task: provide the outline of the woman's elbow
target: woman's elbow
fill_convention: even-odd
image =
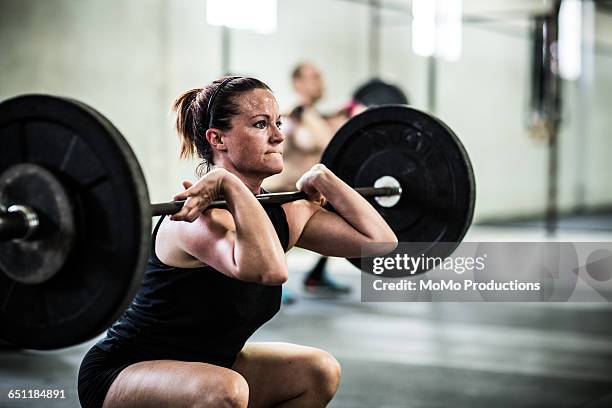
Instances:
[[[263,285],[270,286],[276,286],[281,285],[287,281],[288,277],[288,273],[286,265],[261,265],[259,266],[254,266],[237,271],[235,275],[238,279]]]
[[[398,241],[397,237],[393,234],[393,238],[388,240],[385,244],[384,246],[385,246],[383,255],[385,255],[392,252],[396,249],[398,245]]]
[[[378,256],[385,255],[393,251],[397,248],[398,244],[398,239],[394,232],[390,228],[386,228],[386,230],[381,231],[381,233],[374,237],[370,239],[367,244],[368,250],[368,256]]]
[[[391,250],[392,251],[396,249],[399,243],[398,237],[396,235],[392,230],[391,232],[391,238],[389,242],[392,243],[393,247]]]
[[[281,285],[287,281],[288,277],[288,272],[286,267],[284,268],[280,268],[268,271],[260,276],[260,280],[259,283],[263,285],[272,286],[277,286]]]
[[[376,238],[377,242],[385,243],[392,247],[390,251],[394,250],[398,244],[398,238],[393,230],[389,226],[385,224],[385,227],[381,229],[378,237]]]

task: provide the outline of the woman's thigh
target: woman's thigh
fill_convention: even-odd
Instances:
[[[340,374],[340,366],[333,356],[322,350],[314,348],[286,343],[254,343],[247,343],[240,353],[232,368],[245,378],[249,386],[249,407],[266,407],[278,405],[289,406],[324,406],[333,396],[339,384]],[[295,404],[288,403],[293,401]]]
[[[248,402],[248,385],[244,378],[239,374],[232,370],[210,364],[195,362],[184,362],[172,360],[153,360],[140,362],[130,365],[119,374],[112,384],[105,398],[103,408],[121,407],[123,408],[154,407],[246,407]]]

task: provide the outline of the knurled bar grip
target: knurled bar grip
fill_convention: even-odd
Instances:
[[[261,194],[256,196],[257,200],[263,204],[281,204],[308,198],[306,194],[300,191],[293,192],[286,192]],[[388,196],[400,195],[402,190],[398,187],[359,187],[354,189],[363,197]],[[151,204],[151,216],[169,215],[177,213],[183,206],[185,200],[177,201],[163,203]],[[226,208],[228,203],[224,200],[218,200],[213,202],[206,208]]]
[[[13,239],[22,238],[28,236],[32,228],[26,216],[20,212],[0,212],[0,241],[5,241]],[[266,193],[255,196],[259,202],[263,204],[281,204],[308,198],[304,192],[298,191],[292,192]],[[398,187],[359,187],[354,189],[363,197],[390,196],[400,195],[402,190]],[[186,200],[177,201],[153,204],[150,205],[151,216],[170,215],[179,212]],[[218,200],[213,202],[206,208],[226,208],[228,203],[224,200]]]

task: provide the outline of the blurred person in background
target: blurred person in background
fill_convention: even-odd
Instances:
[[[323,115],[316,107],[317,102],[323,97],[325,90],[324,81],[320,69],[312,63],[304,62],[297,65],[292,72],[292,83],[298,97],[298,103],[287,116],[285,123],[284,169],[282,173],[267,180],[266,188],[272,191],[292,191],[296,189],[296,182],[302,174],[321,160],[321,155],[337,130],[348,118],[346,108],[330,116]],[[304,282],[304,287],[308,292],[325,295],[336,295],[349,293],[351,288],[334,280],[326,270],[327,257],[323,256],[319,258],[316,264],[306,275]],[[295,296],[285,288],[283,292],[283,302],[288,303],[294,302]]]

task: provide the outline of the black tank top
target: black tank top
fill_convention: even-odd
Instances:
[[[155,253],[155,240],[163,216],[153,231],[151,253],[142,286],[128,308],[107,332],[107,336],[96,344],[100,349],[110,352],[125,352],[134,358],[142,360],[165,359],[205,362],[229,368],[247,340],[256,330],[275,315],[280,308],[281,286],[267,286],[231,278],[208,266],[197,268],[179,268],[166,265],[158,259]],[[279,204],[263,206],[275,229],[283,248],[287,252],[289,233],[285,212]]]

